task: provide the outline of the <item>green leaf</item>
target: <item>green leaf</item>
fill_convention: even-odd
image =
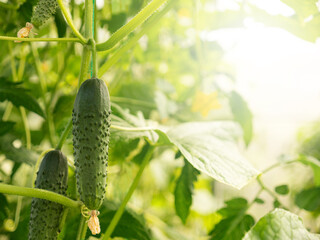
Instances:
[[[4,101],[6,100],[10,101],[16,106],[22,106],[31,111],[36,113],[42,117],[46,117],[38,102],[35,98],[28,94],[26,90],[22,88],[5,87],[1,87],[0,90],[0,101]]]
[[[200,172],[194,168],[189,162],[185,160],[185,164],[177,181],[174,193],[175,197],[175,208],[177,214],[185,225],[186,221],[186,220],[189,214],[189,210],[192,203],[193,182],[197,180],[197,176]]]
[[[274,208],[278,208],[282,205],[281,204],[277,199],[275,201],[274,199],[273,206]]]
[[[319,12],[316,4],[317,2],[317,0],[281,0],[282,2],[286,4],[290,7],[296,12],[298,16],[302,18],[302,20],[306,18]]]
[[[241,135],[241,130],[238,125],[230,121],[215,121],[213,122],[193,122],[181,124],[171,128],[167,133],[167,135],[171,142],[176,145],[187,160],[198,170],[223,183],[230,185],[239,189],[245,185],[258,174],[258,171],[254,169],[250,163],[245,159],[239,150],[236,141]]]
[[[125,24],[127,17],[126,13],[125,12],[121,12],[117,14],[113,14],[111,19],[110,20],[106,20],[102,21],[103,26],[105,24],[109,25],[108,26],[108,30],[112,33],[116,32],[117,30]]]
[[[130,209],[126,209],[123,214],[114,231],[113,232],[112,237],[120,237],[129,239],[150,240],[151,236],[150,231],[145,222],[143,216],[137,214]],[[118,208],[117,205],[109,201],[105,201],[100,210],[99,208],[100,213],[99,217],[101,225],[102,232],[106,230]]]
[[[308,211],[314,211],[320,207],[320,187],[315,187],[305,190],[303,190],[296,195],[295,199],[295,203],[299,208],[304,209]]]
[[[259,198],[255,198],[255,200],[254,201],[259,204],[264,204],[265,201],[263,199]]]
[[[320,164],[319,160],[318,160],[314,158],[309,156],[305,156],[301,155],[298,160],[300,162],[311,167],[313,171],[314,177],[314,182],[316,186],[320,186]]]
[[[5,121],[1,121],[0,119],[0,136],[1,136],[8,132],[12,129],[15,124],[15,122]]]
[[[230,101],[230,105],[232,112],[234,116],[234,120],[240,124],[243,130],[244,134],[244,139],[247,146],[250,142],[252,138],[252,114],[245,101],[237,92],[233,91],[231,92]]]
[[[276,187],[275,188],[275,192],[276,192],[281,195],[285,195],[289,193],[289,190],[288,185],[280,185]]]
[[[38,154],[33,151],[27,149],[22,146],[19,148],[17,148],[13,146],[13,141],[16,139],[12,136],[7,134],[6,136],[0,137],[0,152],[4,154],[6,158],[18,163],[25,163],[31,166],[33,166],[38,158]]]
[[[247,200],[242,198],[236,198],[226,202],[227,206],[217,211],[223,217],[221,221],[218,224],[217,223],[209,234],[211,236],[211,240],[219,239],[220,240],[228,240],[241,239],[249,229],[253,226],[255,221],[251,215],[245,214],[248,207]]]
[[[259,220],[257,224],[246,234],[243,240],[303,240],[301,239],[310,240],[316,240],[320,239],[320,235],[316,234],[309,233],[304,226],[300,218],[296,215],[292,213],[282,209],[276,209],[271,212],[267,214]]]

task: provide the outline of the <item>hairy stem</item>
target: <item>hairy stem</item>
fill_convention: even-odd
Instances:
[[[76,28],[73,22],[70,14],[65,7],[62,1],[63,0],[57,0],[60,8],[68,24],[71,28],[73,32],[78,38],[82,44],[88,43],[87,42],[87,41]]]
[[[125,197],[114,216],[109,225],[102,239],[103,240],[108,240],[110,237],[115,228],[119,221],[124,211],[127,204],[136,188],[137,187],[143,172],[148,163],[151,158],[153,153],[154,147],[150,146],[150,147],[143,160],[141,164],[138,172],[129,189]]]
[[[117,31],[106,41],[97,45],[97,51],[103,51],[109,49],[113,47],[121,40],[125,37],[151,16],[159,7],[167,1],[168,0],[153,0],[132,19],[125,25],[122,27]]]
[[[14,37],[4,36],[0,36],[0,40],[14,41],[25,42],[78,42],[83,43],[77,38],[22,38]]]
[[[5,194],[14,195],[15,195],[38,198],[47,200],[59,203],[67,207],[75,208],[80,207],[82,203],[78,201],[75,201],[69,198],[54,192],[49,191],[41,189],[24,187],[17,186],[0,183],[0,192]]]

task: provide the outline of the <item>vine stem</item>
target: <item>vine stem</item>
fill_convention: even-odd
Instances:
[[[81,219],[78,231],[76,240],[81,240],[85,239],[85,237],[87,229],[86,218],[83,216],[81,216]]]
[[[109,225],[103,237],[102,236],[102,240],[108,240],[110,237],[115,228],[119,221],[124,211],[127,204],[131,197],[139,182],[143,172],[148,163],[152,156],[154,148],[153,146],[150,146],[148,151],[145,156],[141,164],[138,172],[129,189],[125,197],[114,216]]]
[[[82,43],[82,41],[80,39],[76,38],[22,38],[14,37],[4,36],[0,36],[0,40],[14,41],[29,42],[77,42]]]
[[[277,201],[281,204],[279,205],[283,207],[286,209],[287,209],[289,208],[285,207],[285,205],[281,203],[275,193],[273,193],[270,189],[265,186],[261,179],[261,175],[259,175],[256,180],[257,180],[258,184],[260,185],[261,189],[265,191]]]
[[[73,208],[77,208],[81,206],[83,204],[79,201],[75,201],[69,198],[51,191],[36,188],[32,188],[16,186],[2,183],[0,183],[0,192],[5,194],[14,195],[24,196],[38,198],[47,200],[59,203],[67,207]]]
[[[125,25],[122,27],[117,31],[106,41],[102,43],[97,44],[97,51],[102,51],[110,49],[116,45],[119,41],[125,37],[141,24],[147,19],[163,4],[168,0],[154,0],[151,2],[144,8],[133,18]]]
[[[21,53],[21,60],[19,66],[18,75],[16,69],[14,57],[12,50],[12,43],[10,42],[8,43],[9,47],[11,64],[12,77],[14,82],[18,82],[22,77],[24,69],[25,61],[24,63],[25,58],[23,53]],[[20,106],[19,108],[25,132],[26,141],[26,145],[27,149],[31,149],[31,137],[29,125],[26,112],[24,108]],[[8,114],[8,118],[11,112],[11,110]],[[21,51],[23,52],[23,47]]]
[[[61,150],[62,147],[72,127],[72,119],[70,118],[67,125],[64,130],[60,138],[56,148],[57,150]]]
[[[132,37],[122,46],[102,65],[98,72],[98,77],[101,77],[104,73],[108,71],[110,67],[118,61],[124,53],[126,53],[130,48],[134,47],[138,40],[147,32],[152,29],[159,20],[170,10],[175,2],[175,1],[170,0],[165,9],[164,9],[160,12],[154,15],[145,23],[144,24],[141,30]],[[97,47],[96,45],[98,51],[98,44]]]
[[[124,127],[116,125],[111,125],[110,128],[118,130],[127,131],[147,131],[158,130],[157,128],[147,127]]]
[[[42,96],[45,108],[46,115],[47,119],[46,120],[49,133],[49,139],[52,146],[56,145],[55,144],[55,130],[54,123],[52,117],[51,111],[45,95],[47,91],[47,87],[46,82],[44,75],[44,74],[41,68],[41,64],[38,52],[34,44],[30,43],[35,65],[36,71],[38,75],[41,88]]]
[[[62,1],[63,0],[57,0],[60,8],[68,24],[71,28],[73,32],[78,38],[82,44],[86,44],[87,42],[87,41],[76,28],[73,22],[70,14],[65,7]]]

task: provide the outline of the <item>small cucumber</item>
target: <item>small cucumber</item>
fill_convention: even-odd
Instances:
[[[75,171],[77,183],[77,188],[82,202],[91,210],[98,210],[104,200],[106,189],[107,168],[108,160],[108,154],[110,119],[110,99],[107,87],[103,81],[96,78],[92,78],[83,82],[79,90],[75,100],[73,112],[73,141],[75,164],[76,169]]]
[[[39,0],[37,4],[33,10],[32,14],[31,23],[36,26],[38,27],[42,25],[53,15],[54,15],[58,6],[57,0]]]
[[[60,204],[43,199],[33,198],[31,205],[31,212],[29,224],[29,240],[56,240],[59,232],[59,226],[61,215],[64,207]],[[52,150],[45,155],[40,165],[39,169],[35,183],[35,187],[55,192],[66,196],[68,173],[68,166],[66,157],[58,150]]]

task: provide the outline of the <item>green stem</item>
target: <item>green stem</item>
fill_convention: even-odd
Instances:
[[[2,121],[6,121],[8,120],[12,110],[13,106],[14,105],[10,102],[8,102],[4,113],[2,119]]]
[[[22,38],[14,37],[4,36],[0,36],[0,40],[14,41],[25,42],[78,42],[82,43],[82,41],[77,38]]]
[[[86,233],[87,228],[86,219],[84,216],[81,216],[81,219],[78,231],[76,240],[84,240],[85,238],[85,234],[83,237],[83,233]]]
[[[85,36],[88,40],[89,39],[93,37],[93,4],[92,0],[85,0]]]
[[[274,164],[262,171],[261,175],[265,174],[270,171],[274,169],[283,165],[291,164],[292,163],[299,162],[299,160],[290,160],[292,161],[283,162],[279,162]]]
[[[26,139],[26,148],[30,150],[31,148],[31,137],[30,130],[29,126],[26,112],[25,108],[24,108],[20,106],[19,108],[20,110],[21,116],[23,123],[25,131]]]
[[[83,81],[88,78],[88,71],[90,64],[90,59],[91,53],[88,46],[86,45],[84,45],[83,48],[82,59],[80,71],[80,74],[78,88],[79,89]]]
[[[110,128],[123,131],[132,131],[130,132],[139,131],[147,131],[158,130],[157,128],[149,127],[126,127],[115,125],[111,125]]]
[[[286,209],[289,209],[285,207],[286,206],[282,204],[279,200],[275,193],[272,192],[269,188],[265,186],[261,179],[261,175],[259,175],[256,179],[262,190],[266,191],[271,196],[277,201],[281,204],[279,205]]]
[[[9,47],[11,62],[12,77],[14,82],[18,82],[22,77],[24,70],[25,61],[24,60],[23,54],[22,52],[21,55],[21,61],[20,61],[18,74],[17,74],[14,57],[12,50],[12,43],[10,42],[8,43]],[[26,112],[24,108],[20,106],[19,109],[21,114],[21,118],[24,126],[26,141],[26,145],[27,149],[31,149],[31,137],[30,130],[29,126]],[[23,48],[20,50],[23,52]]]
[[[24,187],[10,185],[2,183],[0,183],[0,192],[5,194],[14,195],[24,196],[38,198],[47,200],[59,203],[67,207],[75,208],[80,207],[82,203],[78,201],[75,201],[69,198],[54,192],[49,191],[41,189]]]
[[[103,51],[109,49],[110,49],[116,45],[119,41],[125,37],[145,21],[163,4],[168,0],[153,0],[132,19],[125,25],[122,27],[117,31],[106,41],[97,45],[97,51]]]
[[[67,216],[68,216],[69,208],[64,208],[62,215],[61,220],[59,224],[59,228],[60,232],[61,232],[65,223]]]
[[[68,24],[71,28],[73,32],[79,39],[82,44],[86,44],[87,42],[87,41],[76,28],[73,22],[70,14],[65,7],[62,1],[63,0],[57,0],[60,8]]]
[[[170,0],[166,7],[161,12],[157,13],[150,18],[143,26],[141,30],[132,37],[122,46],[101,66],[98,73],[98,77],[101,77],[104,73],[108,71],[108,69],[120,59],[130,48],[134,47],[139,39],[147,32],[153,28],[158,22],[171,8],[175,2],[176,1]],[[99,44],[96,45],[98,51],[99,51],[98,46]]]
[[[119,221],[124,211],[126,206],[137,186],[144,170],[152,156],[154,148],[155,147],[150,146],[148,151],[145,156],[141,164],[138,172],[129,189],[124,199],[118,209],[116,213],[110,223],[103,237],[102,236],[102,240],[108,240],[110,237],[115,228]]]
[[[55,129],[53,121],[52,116],[49,105],[49,103],[47,102],[45,94],[47,93],[47,87],[45,77],[43,72],[41,68],[41,64],[38,52],[34,44],[30,43],[31,48],[37,73],[39,78],[39,82],[40,82],[42,96],[45,108],[46,116],[46,121],[48,129],[49,135],[49,139],[52,146],[55,146]]]
[[[72,127],[72,119],[70,119],[61,136],[57,146],[56,148],[57,150],[61,150],[62,147]]]
[[[97,58],[96,49],[96,45],[94,40],[92,40],[92,76],[90,77],[96,78],[97,76]]]

